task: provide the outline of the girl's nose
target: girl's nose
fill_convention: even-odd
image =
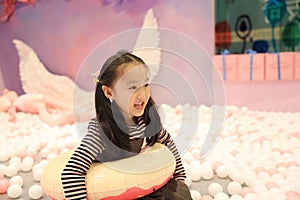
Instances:
[[[139,100],[145,100],[146,99],[149,92],[149,89],[144,87],[140,87],[137,92],[138,92],[137,97]]]
[[[145,98],[145,94],[141,92],[139,92],[137,96],[137,99],[143,101]]]

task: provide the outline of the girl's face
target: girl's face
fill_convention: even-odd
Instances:
[[[140,63],[134,62],[127,64],[124,68],[120,67],[119,75],[116,81],[114,82],[112,90],[112,98],[118,106],[125,119],[126,123],[132,124],[133,117],[141,116],[144,112],[145,107],[150,97],[149,78],[149,74],[148,70],[146,66],[140,64]]]

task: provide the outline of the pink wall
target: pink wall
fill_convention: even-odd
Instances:
[[[1,70],[0,71],[0,91],[4,91],[3,90],[5,87],[3,80],[3,78]]]
[[[18,6],[9,22],[0,24],[0,90],[5,86],[22,94],[21,82],[19,77],[17,52],[12,42],[15,38],[23,40],[35,50],[42,61],[51,72],[68,76],[75,80],[79,67],[88,53],[93,49],[95,45],[123,31],[141,27],[146,13],[152,7],[159,27],[177,31],[200,45],[192,48],[191,45],[184,45],[184,43],[172,43],[166,35],[162,34],[161,46],[165,48],[185,49],[194,59],[201,55],[207,56],[205,50],[211,56],[214,51],[214,12],[213,1],[200,0],[196,1],[168,0],[161,1],[155,0],[126,0],[120,1],[116,0],[105,6],[98,0],[60,0],[42,1],[38,0],[35,7],[29,5],[23,6]],[[254,110],[295,111],[300,111],[299,103],[300,99],[300,83],[283,81],[277,82],[228,82],[224,83],[227,105],[246,106]],[[174,75],[167,84],[175,86],[175,91],[179,86],[183,91],[188,81],[195,89],[200,101],[211,104],[209,89],[211,83],[207,84],[202,76],[210,76],[209,62],[200,65],[201,74],[196,76],[191,64],[182,59],[163,52],[162,60],[165,65],[172,66],[177,74],[181,74],[186,80],[180,80]],[[165,95],[156,95],[160,102],[171,103],[175,101],[172,92],[162,89],[158,89]],[[182,101],[189,102],[192,95],[183,93],[178,94]],[[158,77],[160,82],[171,73],[164,70]],[[104,59],[111,52],[107,51],[98,56]],[[134,45],[134,39],[128,43],[128,49]],[[90,89],[85,83],[81,81],[80,85]],[[201,44],[204,48],[199,51]]]
[[[123,31],[141,27],[146,13],[148,9],[153,8],[154,14],[157,19],[159,27],[174,30],[186,35],[202,45],[211,56],[214,51],[213,40],[213,2],[204,0],[198,1],[166,0],[162,1],[154,0],[139,0],[107,1],[112,2],[105,5],[101,4],[106,1],[94,0],[53,0],[49,1],[37,1],[35,7],[28,5],[18,7],[8,23],[0,23],[0,64],[5,86],[20,93],[23,93],[18,73],[18,59],[17,52],[12,42],[15,38],[22,40],[33,48],[37,53],[43,63],[47,66],[48,70],[56,74],[66,75],[74,79],[83,60],[95,45],[104,41],[108,38]],[[174,68],[179,68],[182,66],[174,66]],[[98,63],[100,68],[102,63]]]
[[[226,96],[226,105],[246,106],[250,109],[254,110],[265,111],[271,111],[294,112],[300,112],[300,81],[272,81],[250,82],[235,82],[225,81],[224,85]]]

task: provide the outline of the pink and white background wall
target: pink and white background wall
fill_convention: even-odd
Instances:
[[[16,4],[14,13],[10,18],[8,22],[0,23],[0,89],[6,88],[17,91],[19,94],[23,94],[18,69],[19,60],[17,51],[12,42],[13,39],[21,39],[34,49],[49,71],[55,74],[64,75],[74,79],[81,64],[88,53],[93,49],[95,45],[104,41],[114,35],[127,30],[141,27],[146,13],[152,7],[159,27],[174,30],[186,35],[204,47],[210,57],[214,55],[214,2],[202,0],[198,1],[190,1],[170,0],[160,1],[156,0],[150,1],[137,0],[133,1],[127,0],[50,0],[37,0],[35,6],[27,5],[20,2]],[[282,111],[300,111],[300,106],[296,105],[300,98],[299,89],[299,81],[269,81],[251,82],[225,81],[224,85],[226,97],[226,104],[241,106],[246,106],[252,109]],[[172,66],[184,72],[182,65]]]

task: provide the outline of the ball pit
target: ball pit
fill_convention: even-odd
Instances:
[[[199,127],[193,138],[193,142],[182,156],[183,162],[189,177],[186,181],[191,190],[198,191],[201,197],[193,191],[194,197],[203,200],[208,200],[216,198],[221,199],[231,199],[256,200],[261,198],[287,200],[300,199],[300,160],[300,113],[253,111],[244,107],[226,106],[225,119],[221,136],[217,144],[208,156],[199,160],[199,154],[204,139],[211,122],[211,108],[204,106],[195,107],[188,105],[172,107],[167,105],[161,106],[165,114],[163,122],[165,127],[175,138],[180,133],[180,126],[183,120],[187,123],[198,123]],[[17,198],[30,199],[29,188],[34,184],[38,184],[42,173],[52,159],[77,145],[79,141],[77,124],[51,127],[43,123],[36,115],[25,113],[17,113],[16,123],[8,122],[8,113],[0,113],[0,129],[1,133],[0,148],[0,199]],[[212,195],[208,192],[211,183],[217,183],[223,188]],[[202,116],[198,118],[193,115],[195,110]],[[17,176],[23,177],[23,187],[20,186],[21,182]],[[235,186],[228,185],[232,182],[236,182]],[[43,192],[42,198],[47,199]]]

